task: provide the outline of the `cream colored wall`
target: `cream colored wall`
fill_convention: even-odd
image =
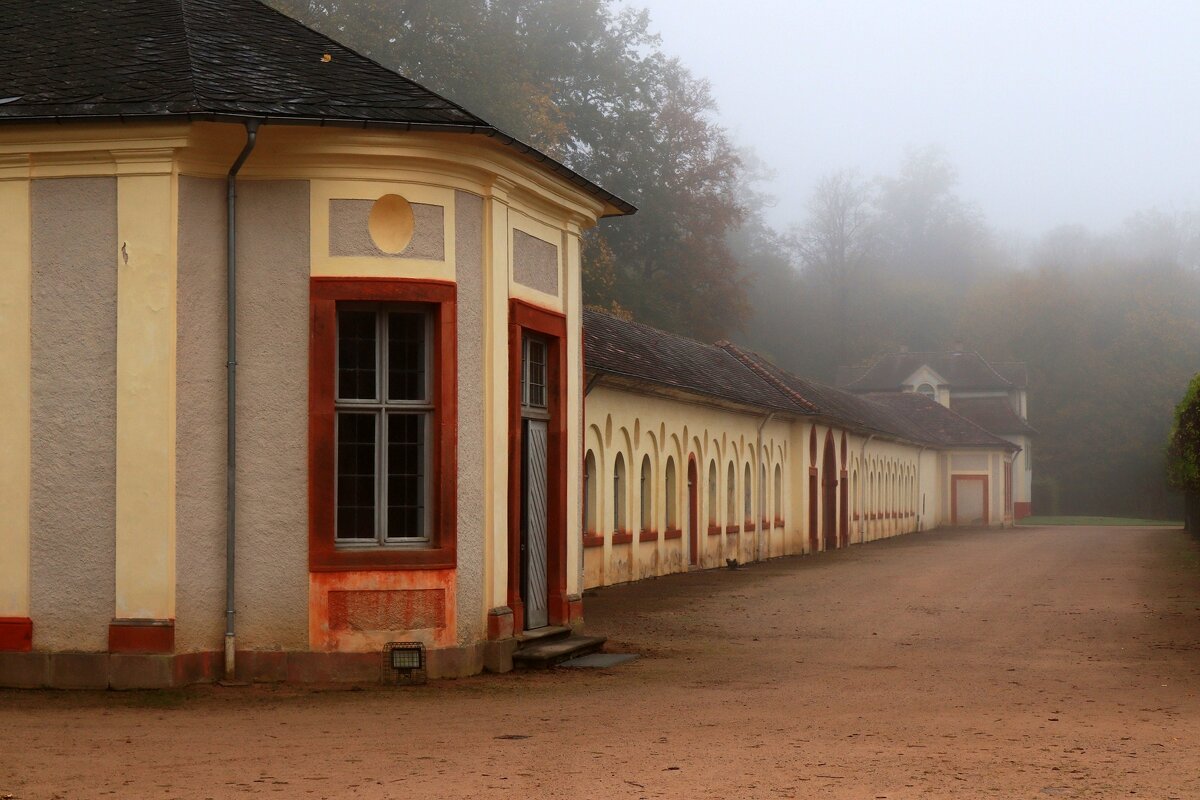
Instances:
[[[584,587],[606,585],[687,570],[689,559],[686,519],[688,458],[695,455],[697,464],[699,567],[723,566],[727,557],[746,562],[797,551],[801,547],[797,515],[785,512],[785,527],[761,531],[760,456],[765,453],[768,470],[767,509],[774,509],[773,467],[778,463],[784,467],[784,487],[790,486],[790,458],[789,423],[769,420],[762,429],[762,452],[758,448],[758,428],[768,416],[727,410],[616,389],[602,384],[595,386],[586,400],[584,449],[595,455],[598,499],[594,509],[595,533],[603,536],[603,545],[584,548]],[[633,541],[627,544],[613,544],[614,497],[613,470],[619,453],[626,464],[626,522]],[[641,469],[645,458],[650,462],[651,514],[649,529],[659,533],[652,541],[641,542],[639,524]],[[709,469],[714,461],[718,467],[715,516],[722,533],[710,536]],[[756,531],[744,531],[744,469],[751,463],[752,517]],[[668,501],[677,503],[681,537],[667,540],[664,536]],[[676,496],[666,498],[665,478],[668,459],[676,465]],[[735,463],[734,511],[730,517],[727,476],[729,462]],[[794,501],[785,487],[784,508],[790,510]],[[727,534],[731,521],[739,530]]]
[[[30,326],[32,285],[30,184],[28,157],[0,160],[0,254],[0,329],[0,385],[0,488],[0,551],[5,555],[0,561],[0,617],[28,617],[30,610],[30,564],[31,424],[30,415],[31,345]]]
[[[943,490],[942,513],[946,524],[954,524],[951,508],[954,476],[987,476],[987,495],[984,500],[988,515],[988,527],[1000,527],[1006,523],[1003,492],[1003,464],[1006,456],[1002,450],[973,449],[969,450],[949,451],[943,454],[942,465],[942,486]]]
[[[920,503],[920,483],[927,483],[926,475],[918,474],[922,454],[920,446],[851,434],[849,438],[849,479],[851,483],[851,544],[875,540],[918,530]],[[922,524],[922,530],[930,527]]]

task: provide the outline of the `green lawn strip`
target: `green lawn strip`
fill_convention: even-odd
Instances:
[[[1092,516],[1031,516],[1020,520],[1018,524],[1024,526],[1147,526],[1182,527],[1181,521]]]

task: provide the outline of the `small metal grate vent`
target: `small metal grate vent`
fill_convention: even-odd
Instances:
[[[390,642],[385,645],[382,654],[382,681],[388,684],[407,685],[424,684],[426,680],[426,657],[425,644],[418,642]]]

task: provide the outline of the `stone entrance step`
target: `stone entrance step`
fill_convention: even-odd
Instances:
[[[512,657],[515,668],[530,669],[545,669],[556,665],[563,661],[600,650],[606,641],[606,637],[597,636],[570,635],[564,638],[557,638],[522,644]]]
[[[524,631],[516,635],[515,637],[519,643],[519,647],[523,647],[537,642],[546,641],[569,637],[573,629],[563,626],[545,626],[537,629]]]

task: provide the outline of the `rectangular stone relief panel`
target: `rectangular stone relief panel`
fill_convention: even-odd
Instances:
[[[522,285],[554,296],[558,296],[559,260],[558,249],[555,245],[519,230],[513,230],[513,276],[515,281]]]
[[[330,630],[373,631],[389,631],[441,629],[446,627],[446,592],[442,589],[417,589],[413,590],[335,590],[328,593],[329,624]]]
[[[368,223],[375,201],[367,199],[330,199],[329,204],[329,256],[334,257],[365,257],[415,259],[441,261],[445,260],[444,223],[444,208],[439,205],[412,203],[413,231],[411,240],[402,251],[395,253],[384,252],[373,242]]]

